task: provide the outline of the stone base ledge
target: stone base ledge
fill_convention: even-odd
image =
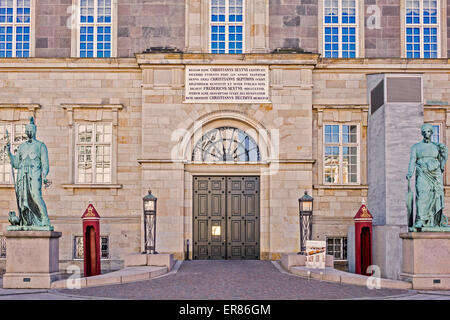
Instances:
[[[410,232],[408,233],[401,233],[400,236],[402,243],[402,267],[400,275],[401,279],[411,282],[414,289],[419,290],[450,290],[450,232]]]
[[[62,273],[58,272],[52,273],[5,273],[3,277],[3,288],[6,289],[49,289],[54,281],[58,281],[61,277]]]
[[[168,271],[172,271],[171,270],[176,262],[173,254],[166,254],[162,253],[154,254],[150,254],[136,253],[138,254],[133,254],[126,256],[125,255],[124,264],[125,267],[148,266],[153,266],[166,267]]]
[[[323,281],[334,282],[344,284],[363,286],[367,286],[368,283],[375,286],[375,279],[370,277],[357,274],[350,273],[338,270],[330,267],[326,267],[325,269],[314,269],[303,267],[297,266],[293,266],[289,271],[294,274],[305,278]],[[412,285],[408,282],[386,279],[380,278],[380,288],[385,289],[399,289],[408,290],[412,289]]]
[[[400,238],[405,239],[420,239],[424,240],[439,239],[443,239],[450,240],[450,232],[445,232],[441,231],[433,232],[427,231],[429,232],[413,232],[401,233],[399,234]]]
[[[290,271],[291,267],[296,266],[303,266],[303,268],[306,264],[306,256],[304,255],[293,253],[283,253],[281,256],[281,263],[282,267],[288,271]],[[334,257],[331,255],[326,255],[326,267],[334,268]]]
[[[59,232],[51,230],[30,230],[26,231],[20,230],[7,230],[3,235],[7,238],[55,238],[59,238],[62,236],[62,232]]]
[[[162,275],[167,273],[167,267],[159,267],[145,266],[143,267],[130,267],[117,271],[96,276],[79,278],[77,279],[69,279],[56,281],[51,284],[51,289],[74,289],[99,286],[119,284],[138,281],[148,280]]]
[[[7,244],[6,261],[6,271],[3,280],[3,288],[12,289],[50,289],[52,282],[60,279],[59,260],[59,239],[62,235],[62,232],[50,231],[10,231],[5,232]]]
[[[404,281],[410,282],[412,284],[412,288],[416,290],[450,290],[450,275],[436,274],[420,274],[400,273],[400,278]]]

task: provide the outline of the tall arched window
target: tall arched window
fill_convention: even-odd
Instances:
[[[209,131],[196,143],[192,155],[192,161],[211,162],[252,162],[260,160],[260,155],[259,148],[255,140],[242,130],[232,127],[221,127]]]

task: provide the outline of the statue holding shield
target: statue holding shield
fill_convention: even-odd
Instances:
[[[25,132],[28,139],[19,146],[14,156],[11,152],[11,146],[8,138],[6,146],[12,169],[13,179],[14,177],[14,169],[17,169],[17,176],[14,182],[16,196],[19,213],[17,218],[14,212],[10,212],[9,220],[12,225],[7,227],[7,230],[13,231],[17,230],[52,231],[53,229],[49,221],[46,205],[42,196],[42,182],[47,188],[51,182],[47,178],[49,171],[48,151],[46,146],[43,142],[36,140],[36,128],[33,117],[30,117],[30,123],[26,125]]]

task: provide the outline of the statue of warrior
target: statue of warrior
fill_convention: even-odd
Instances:
[[[15,155],[11,154],[10,142],[8,141],[6,146],[12,168],[17,169],[17,177],[14,182],[19,214],[18,219],[15,224],[21,227],[44,227],[43,229],[52,230],[48,216],[46,205],[42,196],[42,182],[46,187],[51,183],[47,178],[49,171],[49,164],[47,147],[43,142],[36,140],[36,128],[33,117],[30,117],[30,123],[25,126],[25,132],[28,140],[20,144]],[[28,229],[33,230],[33,228]]]

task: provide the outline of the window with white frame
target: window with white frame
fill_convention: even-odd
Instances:
[[[405,0],[406,26],[405,34],[406,38],[406,58],[439,58],[439,0]]]
[[[238,54],[243,53],[244,43],[244,0],[210,0],[210,53],[223,54],[227,53],[234,54]]]
[[[336,184],[359,183],[359,126],[354,124],[326,124],[324,127],[324,182],[327,183]]]
[[[31,48],[31,0],[0,0],[0,57],[30,57]]]
[[[347,238],[345,237],[331,237],[326,239],[327,243],[327,254],[329,255],[333,255],[335,261],[336,260],[347,260]]]
[[[431,138],[431,141],[436,143],[440,143],[441,139],[440,138],[440,125],[438,124],[433,124],[433,134]]]
[[[77,124],[76,128],[76,183],[83,184],[94,184],[111,183],[112,181],[111,165],[112,149],[112,123],[98,122],[100,123],[91,123]]]
[[[79,57],[102,57],[107,58],[112,56],[112,17],[113,9],[112,0],[79,0],[79,30],[78,47]]]
[[[0,258],[6,258],[6,237],[4,235],[0,235]]]
[[[83,236],[76,236],[74,237],[73,258],[76,259],[84,259],[84,243]],[[100,243],[101,259],[109,259],[110,257],[109,240],[109,236],[101,236],[100,239]]]
[[[12,184],[13,182],[11,172],[12,174],[12,170],[8,154],[6,150],[6,144],[8,140],[6,133],[8,132],[11,149],[11,153],[15,154],[19,145],[28,139],[25,133],[25,124],[20,123],[16,124],[8,123],[0,123],[0,184]]]
[[[357,57],[358,47],[358,0],[324,0],[323,10],[323,52],[325,57],[332,58],[353,58]]]

